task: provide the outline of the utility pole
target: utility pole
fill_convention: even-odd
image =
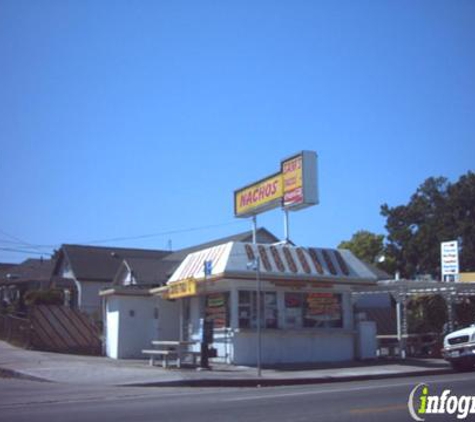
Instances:
[[[256,303],[257,309],[257,375],[260,379],[261,375],[261,352],[262,348],[261,317],[261,288],[260,265],[260,258],[256,257],[255,261],[256,271],[257,292],[256,299],[257,305]]]

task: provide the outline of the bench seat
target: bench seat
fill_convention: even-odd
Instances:
[[[165,368],[169,367],[168,366],[168,362],[169,358],[173,358],[177,359],[178,355],[176,351],[170,350],[144,349],[146,350],[142,350],[142,353],[150,356],[150,358],[149,362],[150,366],[154,366],[156,356],[157,357],[161,357],[162,361],[162,366]]]
[[[151,356],[149,362],[150,366],[154,366],[156,356],[157,357],[161,357],[163,367],[168,369],[169,363],[169,359],[175,359],[179,368],[181,365],[181,357],[186,356],[192,356],[193,365],[197,366],[196,365],[197,358],[202,354],[200,352],[190,351],[182,351],[179,356],[178,352],[174,350],[146,349],[142,350],[142,354]]]

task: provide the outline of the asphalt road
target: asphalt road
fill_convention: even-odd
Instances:
[[[475,373],[465,373],[421,378],[416,377],[385,380],[284,387],[252,388],[168,388],[146,387],[91,387],[68,384],[59,384],[11,379],[0,379],[0,421],[67,422],[71,421],[132,422],[174,422],[279,421],[385,421],[411,421],[407,406],[410,391],[420,382],[428,383],[432,392],[451,389],[454,394],[475,396]],[[459,420],[453,415],[427,415],[425,420]],[[475,415],[468,416],[467,420],[475,420]]]

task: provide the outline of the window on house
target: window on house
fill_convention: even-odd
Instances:
[[[239,291],[239,304],[238,308],[239,326],[241,328],[250,328],[251,326],[252,313],[251,308],[252,310],[251,301],[251,292],[247,291]]]
[[[239,304],[238,308],[239,326],[241,328],[257,328],[257,308],[256,304],[257,292],[251,291],[239,291]],[[273,329],[278,328],[278,320],[277,297],[275,292],[261,292],[261,327]]]

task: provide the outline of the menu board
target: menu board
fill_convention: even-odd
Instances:
[[[341,295],[332,293],[309,293],[306,298],[305,315],[305,319],[317,321],[328,321],[341,320],[342,316]]]
[[[213,321],[214,325],[214,328],[223,328],[228,326],[229,319],[228,304],[228,293],[215,293],[207,296],[206,299],[206,309],[205,307],[206,319],[208,321]]]

